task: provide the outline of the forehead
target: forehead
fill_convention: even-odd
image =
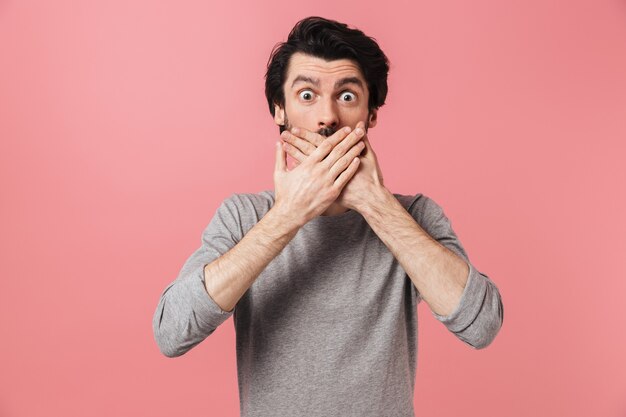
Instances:
[[[286,87],[289,88],[293,80],[298,76],[307,76],[313,78],[320,79],[322,84],[327,82],[331,83],[340,78],[353,76],[361,79],[365,86],[365,80],[359,67],[355,61],[347,59],[341,59],[329,61],[296,51],[290,58],[287,70],[286,83]]]

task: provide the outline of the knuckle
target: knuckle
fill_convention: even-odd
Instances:
[[[343,155],[347,150],[345,145],[339,144],[334,148],[334,152],[338,154],[339,155]]]
[[[324,170],[322,168],[320,164],[309,164],[312,177],[316,178],[323,177],[324,174]]]
[[[313,135],[311,139],[311,143],[316,146],[316,147],[320,145],[323,141],[319,135]]]
[[[352,162],[353,157],[347,154],[345,158],[342,158],[341,169],[342,174],[344,172],[350,168],[351,160]]]
[[[331,185],[326,191],[325,194],[325,198],[327,201],[330,200],[334,200],[337,196],[337,191],[335,187]]]
[[[336,136],[331,137],[332,142],[336,144],[340,142],[346,138],[349,134],[343,129],[339,130],[341,131],[336,132]]]

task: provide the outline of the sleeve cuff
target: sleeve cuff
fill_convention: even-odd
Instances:
[[[449,316],[443,316],[438,314],[431,310],[434,317],[445,325],[451,332],[460,332],[467,328],[475,320],[479,313],[485,297],[487,289],[487,283],[485,277],[482,276],[479,271],[475,269],[471,263],[467,262],[469,269],[468,279],[460,300],[455,310]]]
[[[193,274],[192,279],[187,282],[190,298],[191,308],[202,327],[214,329],[216,328],[233,314],[235,309],[228,311],[222,310],[218,304],[211,298],[206,289],[204,281],[204,264]]]

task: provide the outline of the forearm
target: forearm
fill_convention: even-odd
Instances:
[[[220,308],[229,312],[233,309],[239,300],[269,263],[274,259],[297,233],[299,226],[287,221],[275,205],[256,225],[252,227],[238,243],[222,256],[207,264],[204,268],[205,285],[208,293]]]
[[[453,312],[460,300],[467,281],[469,270],[467,263],[453,252],[435,240],[425,231],[421,227],[396,199],[393,194],[383,187],[376,187],[368,196],[367,202],[359,210],[373,230],[394,255],[431,309],[435,313],[445,316]]]

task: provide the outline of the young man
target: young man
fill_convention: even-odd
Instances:
[[[476,350],[488,346],[502,327],[503,309],[500,293],[494,283],[472,265],[444,213],[433,200],[419,193],[414,196],[393,194],[384,187],[381,171],[366,132],[377,123],[377,109],[384,104],[387,91],[388,60],[373,39],[339,22],[313,17],[298,22],[285,42],[272,52],[266,76],[266,94],[270,111],[281,130],[282,141],[276,143],[275,190],[253,194],[234,194],[223,202],[202,235],[202,246],[187,260],[177,279],[164,290],[153,319],[154,336],[162,352],[169,357],[180,356],[209,336],[225,320],[234,314],[241,416],[382,416],[412,416],[417,347],[417,304],[425,299],[433,314],[458,338]],[[287,169],[286,154],[292,155],[297,166]]]

